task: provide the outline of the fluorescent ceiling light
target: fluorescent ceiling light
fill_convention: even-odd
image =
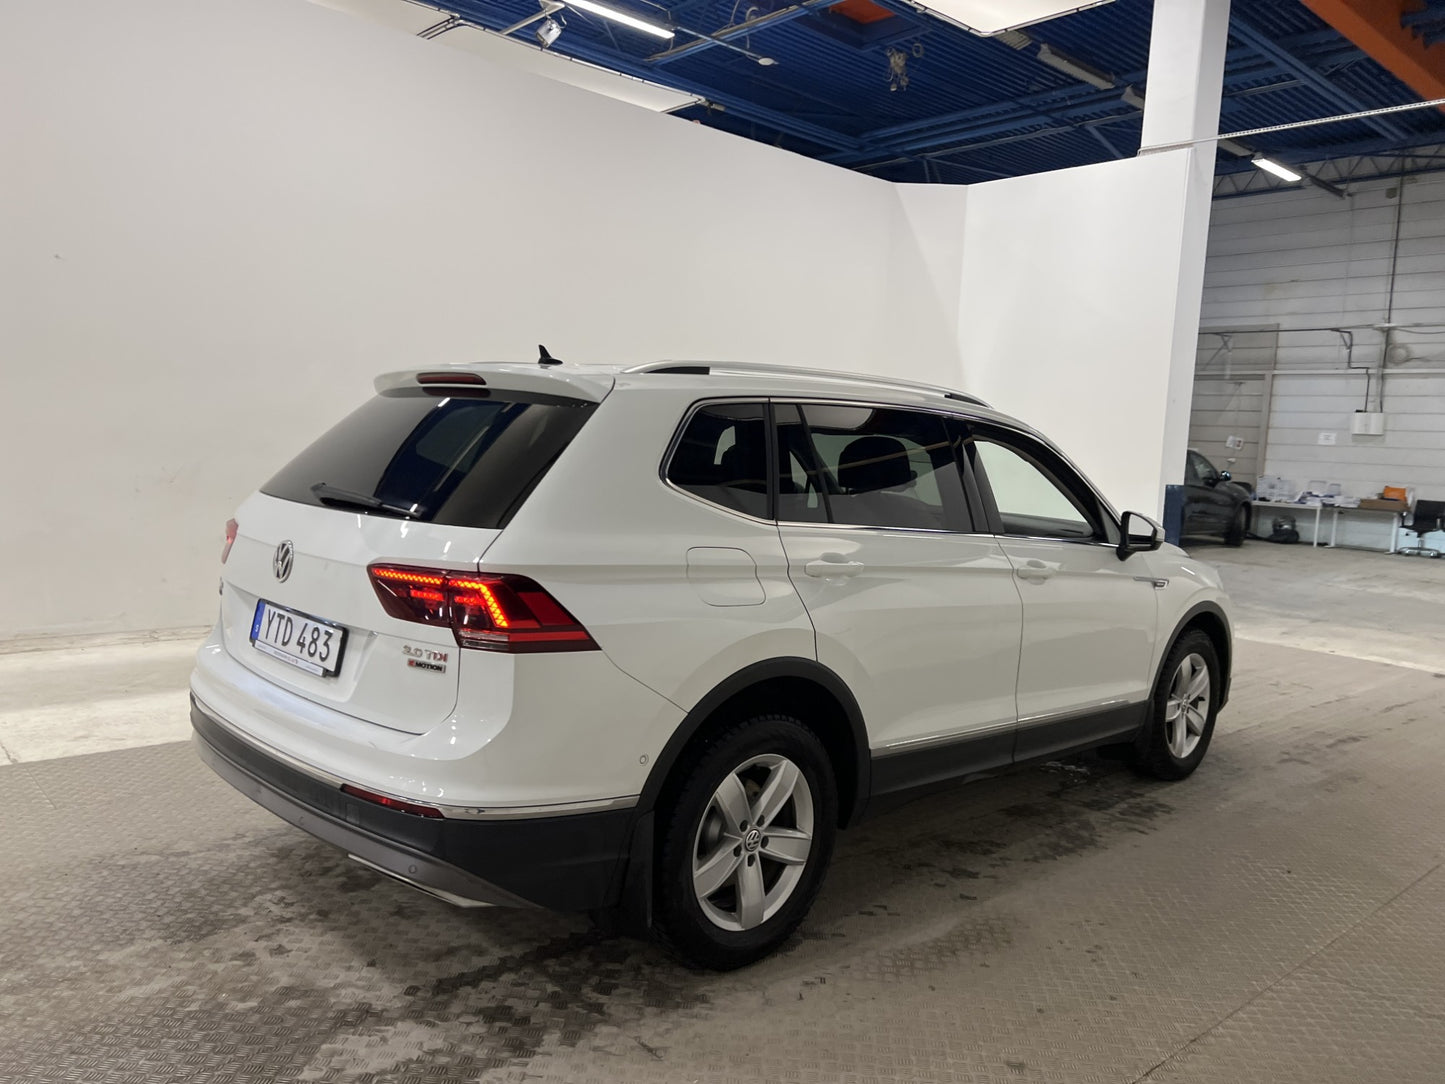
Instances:
[[[1041,63],[1069,76],[1103,90],[1114,89],[1115,81],[1113,77],[1044,44],[1039,44],[1037,58]]]
[[[1252,159],[1252,163],[1255,167],[1272,174],[1287,182],[1299,182],[1304,178],[1301,174],[1269,158],[1263,156],[1259,156]]]
[[[540,50],[531,44],[472,27],[461,27],[437,38],[437,43],[480,56],[490,61],[541,76],[659,112],[670,112],[700,103],[702,98],[548,51]],[[524,93],[525,87],[519,83],[517,93]]]
[[[912,0],[915,5],[982,36],[990,36],[1112,1],[1110,0],[982,0]]]
[[[566,6],[611,20],[639,31],[664,39],[672,39],[675,35],[672,29],[638,17],[594,0],[566,0]]]
[[[482,57],[490,62],[554,80],[656,112],[672,112],[703,102],[701,97],[537,48],[532,44],[463,24],[429,40]],[[446,13],[405,0],[312,0],[321,6],[414,34],[440,22]],[[547,3],[547,10],[538,12],[537,20],[563,7],[560,3]],[[526,87],[518,85],[519,94]]]

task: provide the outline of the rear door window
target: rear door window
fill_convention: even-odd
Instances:
[[[769,517],[766,429],[766,406],[762,403],[715,403],[700,407],[690,417],[669,460],[665,476],[670,483],[706,501],[734,511],[760,518]]]
[[[972,525],[952,442],[943,417],[924,411],[866,406],[804,404],[799,407],[778,406],[779,519],[788,522],[830,522],[842,525],[904,528],[943,531],[971,531]]]
[[[497,529],[503,527],[588,419],[596,404],[574,400],[501,391],[442,392],[421,388],[390,391],[374,397],[317,440],[260,488],[264,494],[301,503],[449,525]]]

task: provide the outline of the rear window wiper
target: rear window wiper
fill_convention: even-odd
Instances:
[[[384,501],[372,495],[337,487],[323,481],[310,486],[310,492],[325,504],[336,506],[346,506],[385,513],[408,518],[416,518],[422,514],[423,509],[419,505],[405,506]]]

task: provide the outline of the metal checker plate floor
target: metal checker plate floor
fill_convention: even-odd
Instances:
[[[456,1081],[683,1082],[1063,1082],[1432,1082],[1445,1080],[1445,685],[1440,675],[1274,646],[1242,643],[1235,692],[1204,768],[1185,784],[1142,783],[1111,762],[1087,758],[981,783],[905,807],[844,836],[821,900],[799,936],[780,956],[732,976],[688,973],[644,943],[598,935],[577,919],[533,912],[453,910],[361,868],[253,806],[201,768],[188,744],[166,745],[0,767],[0,1082],[138,1084],[300,1081],[431,1084]]]

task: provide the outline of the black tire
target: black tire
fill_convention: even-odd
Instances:
[[[1224,535],[1224,543],[1228,546],[1237,547],[1243,544],[1249,531],[1251,518],[1250,506],[1242,503],[1236,510],[1229,526]]]
[[[1131,749],[1130,764],[1140,775],[1165,780],[1181,780],[1193,773],[1208,751],[1215,725],[1222,685],[1220,664],[1212,640],[1200,629],[1190,629],[1180,636],[1166,656],[1156,681],[1149,708],[1149,717]],[[1171,747],[1170,736],[1174,725],[1168,718],[1172,687],[1184,661],[1194,656],[1202,660],[1209,676],[1208,701],[1197,743],[1182,757]]]
[[[658,849],[654,880],[654,934],[665,949],[689,966],[729,971],[756,961],[777,949],[803,921],[820,889],[831,857],[837,822],[837,790],[829,757],[815,734],[793,716],[769,714],[743,718],[689,750],[677,767],[677,783],[666,790],[658,809]],[[709,830],[716,835],[723,818],[712,800],[724,781],[755,758],[780,758],[792,762],[807,785],[812,817],[812,841],[805,860],[797,868],[791,890],[780,896],[774,913],[750,929],[725,929],[708,916],[694,886],[692,866]],[[770,875],[774,889],[789,867],[766,859],[761,849],[743,854],[740,847],[732,852],[751,868],[756,864],[760,884]],[[708,896],[708,906],[720,914],[730,894],[741,916],[741,872],[737,881]],[[778,810],[780,824],[802,812],[799,803]],[[762,764],[743,773],[753,786],[754,774],[772,770]],[[759,849],[767,839],[762,834],[748,845]]]

